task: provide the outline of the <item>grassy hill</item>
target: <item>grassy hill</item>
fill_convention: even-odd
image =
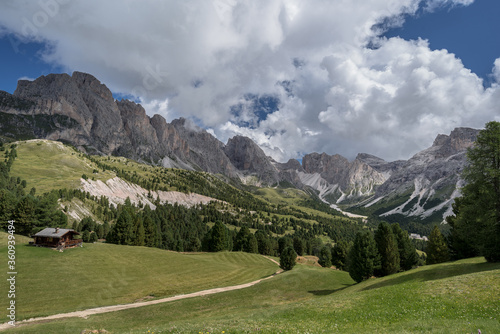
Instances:
[[[93,316],[88,319],[68,319],[51,323],[32,325],[8,331],[12,333],[79,333],[83,330],[93,330],[104,329],[112,333],[333,333],[477,333],[479,328],[483,333],[500,333],[500,285],[498,279],[500,275],[500,264],[487,263],[481,258],[424,267],[411,271],[377,279],[373,279],[354,285],[347,273],[329,269],[300,265],[290,271],[246,289],[129,310]]]
[[[98,180],[105,181],[115,176],[113,172],[103,172],[102,170],[94,174],[93,171],[97,170],[97,166],[91,161],[87,159],[80,153],[72,148],[61,143],[47,140],[30,140],[26,141],[16,142],[18,157],[13,164],[11,175],[15,177],[19,177],[27,181],[27,189],[36,188],[37,194],[41,194],[53,190],[64,188],[74,189],[80,187],[80,180],[83,174],[85,174]]]
[[[51,249],[28,246],[26,237],[18,236],[16,248],[16,265],[18,273],[16,284],[17,288],[16,299],[18,316],[22,319],[100,306],[134,302],[138,300],[165,297],[213,288],[245,283],[270,275],[278,270],[278,266],[260,255],[236,252],[182,254],[153,248],[125,246],[98,243],[94,244],[84,244],[83,248],[70,249],[61,253]],[[7,234],[0,231],[0,254],[7,254]],[[8,292],[7,280],[0,280],[0,291]],[[5,274],[7,270],[7,260],[1,262],[0,268]],[[8,300],[1,298],[0,307],[6,309]]]

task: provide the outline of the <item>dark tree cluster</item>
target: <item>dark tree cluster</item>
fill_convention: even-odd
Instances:
[[[466,183],[462,190],[462,196],[456,199],[453,208],[454,216],[447,217],[447,221],[451,228],[451,232],[448,241],[452,256],[456,259],[471,257],[482,255],[490,262],[500,262],[500,122],[489,122],[479,133],[474,146],[467,151],[468,164],[464,171],[462,176]]]
[[[358,283],[373,276],[384,276],[396,273],[396,272],[410,269],[418,263],[418,256],[415,249],[408,236],[407,232],[402,230],[398,224],[389,224],[382,221],[379,225],[374,235],[368,231],[362,231],[357,234],[353,244],[348,254],[348,268],[350,276]]]

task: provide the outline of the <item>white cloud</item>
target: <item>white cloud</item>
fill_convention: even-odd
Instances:
[[[276,159],[282,161],[311,152],[340,153],[352,159],[358,152],[368,152],[388,159],[407,158],[411,154],[430,145],[437,133],[447,133],[457,126],[480,127],[495,117],[500,96],[499,87],[483,88],[481,80],[463,66],[460,60],[444,50],[431,51],[426,41],[406,41],[398,38],[380,39],[373,28],[376,23],[401,24],[404,14],[415,14],[421,4],[429,10],[442,6],[469,5],[472,0],[365,0],[361,1],[285,0],[190,0],[160,1],[153,0],[87,1],[47,0],[39,2],[10,0],[0,2],[0,29],[14,32],[24,40],[46,41],[52,43],[42,56],[45,61],[62,66],[69,71],[77,70],[92,73],[115,92],[137,95],[149,114],[159,113],[169,120],[182,116],[195,119],[224,141],[237,133],[251,137]],[[249,109],[236,119],[229,108],[241,102],[246,94],[275,96],[280,99],[279,110],[260,120]],[[496,81],[500,82],[500,60],[496,60],[493,72]],[[365,47],[370,40],[379,48],[370,50]],[[254,130],[241,126],[243,121],[253,124]]]
[[[497,58],[494,63],[494,66],[492,72],[494,78],[497,84],[499,84],[500,82],[500,58]]]

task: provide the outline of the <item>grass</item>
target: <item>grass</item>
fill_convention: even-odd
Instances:
[[[94,244],[84,244],[84,248],[72,248],[61,253],[50,249],[28,246],[25,239],[18,239],[16,247],[16,268],[18,272],[16,283],[16,298],[18,319],[22,319],[85,309],[100,306],[128,303],[143,299],[164,297],[250,282],[271,275],[277,270],[278,266],[260,255],[235,252],[188,254],[182,254],[153,248],[125,246],[98,243]],[[0,231],[0,254],[5,255],[5,261],[1,262],[0,268],[5,274],[7,270],[7,260],[6,233]],[[0,280],[0,291],[7,293],[8,289],[6,280]],[[3,297],[0,301],[0,308],[5,309],[7,300]]]
[[[115,176],[113,173],[100,170],[98,174],[93,174],[93,170],[98,168],[90,161],[85,158],[79,153],[73,149],[58,142],[43,140],[32,140],[28,141],[17,142],[17,158],[12,167],[11,176],[18,177],[27,181],[27,191],[35,186],[37,194],[42,194],[51,190],[66,188],[72,189],[80,187],[80,179],[84,173],[90,178],[93,178],[105,181]]]
[[[372,279],[355,285],[346,272],[297,264],[293,270],[246,289],[129,310],[93,316],[88,319],[68,319],[50,323],[21,327],[10,332],[15,333],[79,333],[83,330],[105,329],[111,333],[330,333],[477,333],[479,328],[483,333],[500,333],[500,264],[488,264],[480,258],[429,266],[379,279]]]

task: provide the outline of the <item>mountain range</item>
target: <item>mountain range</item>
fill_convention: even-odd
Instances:
[[[474,142],[479,130],[467,128],[457,128],[448,135],[439,134],[431,147],[416,154],[408,160],[388,162],[364,152],[351,161],[339,155],[311,153],[304,156],[301,163],[293,158],[286,163],[280,163],[265,155],[264,151],[248,137],[235,136],[225,144],[189,120],[182,118],[169,123],[160,115],[148,116],[141,105],[127,100],[115,101],[110,90],[92,75],[75,71],[71,76],[67,74],[51,74],[32,81],[20,80],[14,94],[0,91],[0,129],[2,137],[18,139],[40,138],[66,142],[89,154],[124,156],[142,162],[169,167],[202,171],[222,175],[255,186],[291,186],[313,192],[323,201],[363,214],[374,214],[385,218],[426,220],[440,223],[451,211],[451,206],[463,182],[459,176],[466,163],[466,151]]]

